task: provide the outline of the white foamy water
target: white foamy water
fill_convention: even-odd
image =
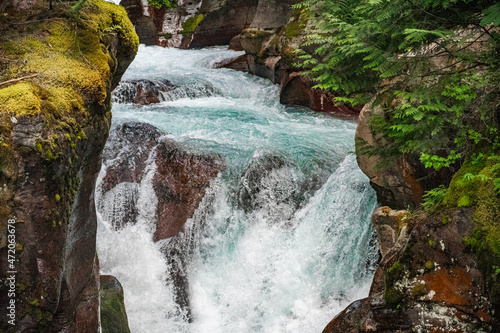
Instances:
[[[168,276],[172,268],[160,249],[169,241],[153,243],[156,198],[149,177],[145,177],[141,184],[122,184],[103,196],[98,181],[96,199],[100,215],[98,250],[102,273],[115,275],[123,285],[131,332],[320,332],[333,317],[352,301],[367,295],[377,255],[372,239],[370,216],[375,204],[375,196],[368,180],[359,169],[353,156],[355,123],[315,113],[303,108],[288,108],[279,104],[279,88],[266,80],[227,69],[213,69],[214,64],[240,53],[217,48],[190,51],[141,46],[138,55],[122,80],[169,81],[175,88],[162,96],[162,102],[148,107],[116,102],[113,107],[113,124],[134,121],[150,123],[166,132],[169,138],[203,151],[217,153],[224,157],[227,167],[212,183],[194,216],[186,224],[186,230],[175,245],[180,251],[186,270],[191,318],[175,301],[175,285]],[[115,231],[110,221],[121,217],[121,201],[132,196],[139,206],[138,222]],[[151,175],[156,165],[152,162],[146,173]]]

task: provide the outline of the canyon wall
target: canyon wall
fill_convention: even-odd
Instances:
[[[301,75],[295,64],[297,60],[294,52],[303,40],[303,32],[308,20],[307,15],[291,8],[298,0],[252,0],[248,1],[236,0],[200,0],[178,1],[174,9],[162,8],[158,9],[150,5],[144,0],[122,0],[121,5],[125,7],[143,44],[185,48],[197,48],[218,45],[227,45],[234,50],[245,51],[245,55],[221,66],[243,71],[269,79],[274,83],[280,84],[281,90],[280,100],[282,104],[308,107],[316,111],[333,113],[355,119],[361,108],[335,105],[333,94],[313,88],[314,84],[311,80]]]
[[[413,156],[402,155],[389,158],[376,155],[370,156],[365,153],[366,145],[373,147],[381,146],[380,136],[373,133],[368,119],[384,111],[379,108],[366,105],[361,113],[356,134],[358,163],[363,172],[370,178],[372,186],[377,192],[378,200],[383,206],[373,213],[372,220],[381,253],[381,260],[375,273],[368,297],[353,303],[330,322],[323,333],[347,331],[353,332],[496,332],[499,328],[499,288],[495,269],[499,261],[487,244],[494,240],[483,237],[494,237],[490,228],[495,228],[500,211],[500,200],[494,189],[493,182],[475,180],[468,184],[464,179],[468,172],[478,172],[489,176],[492,162],[479,162],[467,157],[460,168],[443,168],[438,172],[427,169]],[[434,205],[419,206],[424,192],[435,188],[443,184],[443,198]],[[395,211],[391,208],[408,209]]]
[[[2,18],[0,22],[0,113],[1,117],[0,176],[2,185],[0,201],[0,251],[2,267],[0,290],[0,303],[3,310],[0,327],[1,332],[97,332],[99,325],[99,264],[96,252],[96,231],[97,225],[94,198],[95,181],[101,165],[100,155],[107,138],[111,119],[110,94],[133,59],[138,47],[138,39],[123,7],[98,0],[89,0],[80,11],[72,11],[67,3],[54,3],[51,10],[46,1],[2,2]],[[3,315],[8,305],[15,310],[9,310],[10,317]]]

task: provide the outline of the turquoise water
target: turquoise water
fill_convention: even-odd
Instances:
[[[139,191],[139,222],[115,232],[101,211],[98,245],[102,273],[115,275],[123,283],[130,325],[133,332],[320,332],[334,316],[353,300],[367,296],[377,252],[373,244],[370,217],[376,201],[368,180],[359,169],[352,153],[356,123],[313,112],[304,108],[290,108],[279,104],[279,87],[264,79],[227,69],[214,69],[216,63],[241,54],[221,48],[187,50],[141,47],[136,59],[123,77],[123,81],[143,79],[154,81],[169,80],[176,88],[163,95],[161,103],[145,106],[121,103],[120,89],[125,89],[125,83],[114,93],[113,124],[131,121],[150,123],[167,133],[167,137],[186,144],[199,151],[221,154],[228,167],[212,183],[194,216],[186,223],[186,229],[177,246],[184,251],[190,308],[192,320],[187,319],[186,312],[174,302],[175,287],[168,277],[169,265],[163,258],[160,248],[166,242],[152,243],[155,198],[149,178],[145,177]],[[98,183],[96,201],[109,200],[100,196]],[[117,188],[114,196],[124,196]],[[155,171],[152,164],[146,172]]]

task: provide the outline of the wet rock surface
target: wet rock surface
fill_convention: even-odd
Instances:
[[[220,155],[203,153],[166,138],[164,133],[152,125],[134,122],[119,124],[112,130],[103,155],[104,170],[100,184],[101,195],[98,200],[98,207],[105,220],[112,224],[114,228],[119,229],[131,224],[136,224],[142,210],[138,206],[139,196],[147,195],[155,216],[148,215],[147,219],[155,219],[154,241],[161,241],[162,251],[170,267],[169,278],[174,286],[175,300],[185,317],[190,321],[189,294],[185,259],[186,254],[179,243],[178,235],[183,231],[186,220],[192,217],[205,194],[205,190],[213,179],[226,167]]]
[[[204,0],[200,9],[200,13],[205,13],[203,19],[196,28],[189,46],[191,48],[197,48],[215,45],[228,45],[234,37],[240,34],[242,30],[248,27],[254,18],[259,0],[229,0],[224,2],[216,1],[210,1]]]
[[[369,297],[352,304],[342,312],[325,328],[324,333],[341,331],[355,332],[494,332],[498,324],[494,318],[495,310],[487,298],[485,278],[479,269],[476,256],[470,252],[463,241],[463,237],[470,237],[474,227],[472,216],[473,210],[469,208],[454,209],[444,212],[439,216],[425,216],[421,219],[408,217],[409,224],[399,218],[401,212],[391,210],[387,207],[383,207],[375,213],[373,221],[378,231],[382,226],[395,225],[388,220],[398,218],[400,227],[396,242],[384,255],[375,274]],[[382,247],[387,250],[393,240],[385,241]]]
[[[167,92],[175,88],[173,84],[167,80],[149,81],[151,80],[134,80],[130,81],[122,81],[113,93],[113,102],[120,103],[132,103],[140,105],[146,105],[158,103],[165,100],[165,99],[162,93]]]
[[[216,177],[226,167],[220,155],[201,154],[172,141],[163,140],[156,148],[156,159],[157,171],[152,179],[153,187],[158,198],[157,214],[158,220],[154,239],[158,240],[168,238],[177,235],[183,228],[185,221],[191,217],[205,194],[205,189],[210,185],[210,180]]]
[[[239,186],[238,200],[239,204],[246,212],[268,206],[271,201],[280,204],[286,204],[295,206],[297,193],[295,188],[290,188],[285,184],[273,182],[274,173],[282,171],[285,172],[286,167],[290,165],[289,161],[278,155],[266,154],[254,160],[250,163],[241,179]]]
[[[88,19],[79,25],[79,35],[85,34],[88,43],[78,56],[67,46],[72,44],[59,35],[60,31],[74,29],[73,21],[69,22],[66,16],[57,18],[58,11],[53,11],[50,18],[38,13],[43,3],[32,1],[37,7],[31,11],[17,13],[12,8],[7,10],[9,17],[17,17],[17,24],[32,20],[39,22],[26,31],[19,30],[17,37],[10,32],[9,40],[15,44],[18,37],[40,40],[40,44],[46,45],[45,37],[62,38],[62,42],[49,44],[51,55],[75,65],[56,84],[46,77],[43,82],[18,83],[0,87],[3,95],[10,89],[25,86],[40,102],[39,110],[35,110],[21,98],[14,96],[18,110],[15,114],[1,102],[0,109],[2,146],[0,150],[1,167],[0,180],[3,185],[3,192],[0,199],[1,231],[8,219],[15,218],[16,250],[16,326],[8,324],[4,315],[0,320],[0,332],[97,332],[99,324],[99,264],[96,253],[96,237],[97,221],[94,200],[95,181],[101,165],[100,155],[107,139],[110,122],[110,94],[135,56],[138,44],[137,38],[123,8],[105,3],[91,0],[87,5],[92,8],[92,15],[86,12]],[[1,243],[0,250],[3,282],[8,256],[7,247]],[[49,56],[37,76],[41,77],[55,70]],[[6,284],[0,283],[0,305],[8,303]],[[115,24],[115,19],[121,23],[121,34],[110,35],[105,32]],[[93,77],[91,88],[85,89],[75,83],[89,77]],[[52,95],[51,89],[56,89],[57,108],[48,100]],[[57,20],[57,29],[50,30],[53,26],[45,23]],[[85,75],[73,71],[75,67],[85,69]],[[30,55],[38,51],[23,45]],[[106,70],[95,70],[103,63],[107,64]],[[44,96],[36,96],[42,90]]]
[[[104,212],[110,212],[104,217],[117,228],[130,223],[134,224],[137,220],[139,211],[136,205],[140,187],[147,182],[154,192],[156,203],[156,229],[154,237],[155,241],[175,236],[182,230],[187,219],[191,217],[198,206],[205,193],[205,188],[209,186],[210,180],[216,177],[225,167],[220,156],[201,153],[183,145],[162,137],[164,133],[151,125],[140,123],[124,123],[113,129],[103,155],[106,168],[102,180],[102,199],[99,205]],[[120,210],[121,215],[114,214]]]

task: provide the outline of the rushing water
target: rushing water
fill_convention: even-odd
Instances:
[[[227,167],[211,185],[177,245],[185,254],[191,321],[175,301],[175,287],[168,275],[172,268],[160,249],[170,240],[153,243],[155,195],[147,175],[138,187],[138,222],[115,231],[107,219],[109,211],[99,211],[98,251],[102,273],[115,275],[122,282],[131,331],[136,333],[179,332],[320,332],[329,321],[350,302],[367,295],[377,251],[373,244],[370,216],[375,204],[375,197],[366,177],[360,171],[352,154],[355,123],[312,112],[308,109],[283,107],[278,101],[279,89],[267,80],[227,69],[215,69],[213,64],[240,54],[220,48],[187,51],[183,50],[141,46],[138,54],[122,80],[147,79],[162,85],[167,79],[175,88],[163,95],[162,103],[143,106],[122,103],[126,82],[115,93],[113,110],[113,125],[132,120],[151,124],[166,132],[168,137],[202,151],[218,153],[224,157]],[[249,185],[251,171],[262,174],[249,202],[242,202],[241,195]],[[96,199],[99,207],[109,198],[102,196],[98,181]],[[151,174],[156,167],[152,161],[145,172]],[[117,187],[113,195],[119,197],[124,196]]]

